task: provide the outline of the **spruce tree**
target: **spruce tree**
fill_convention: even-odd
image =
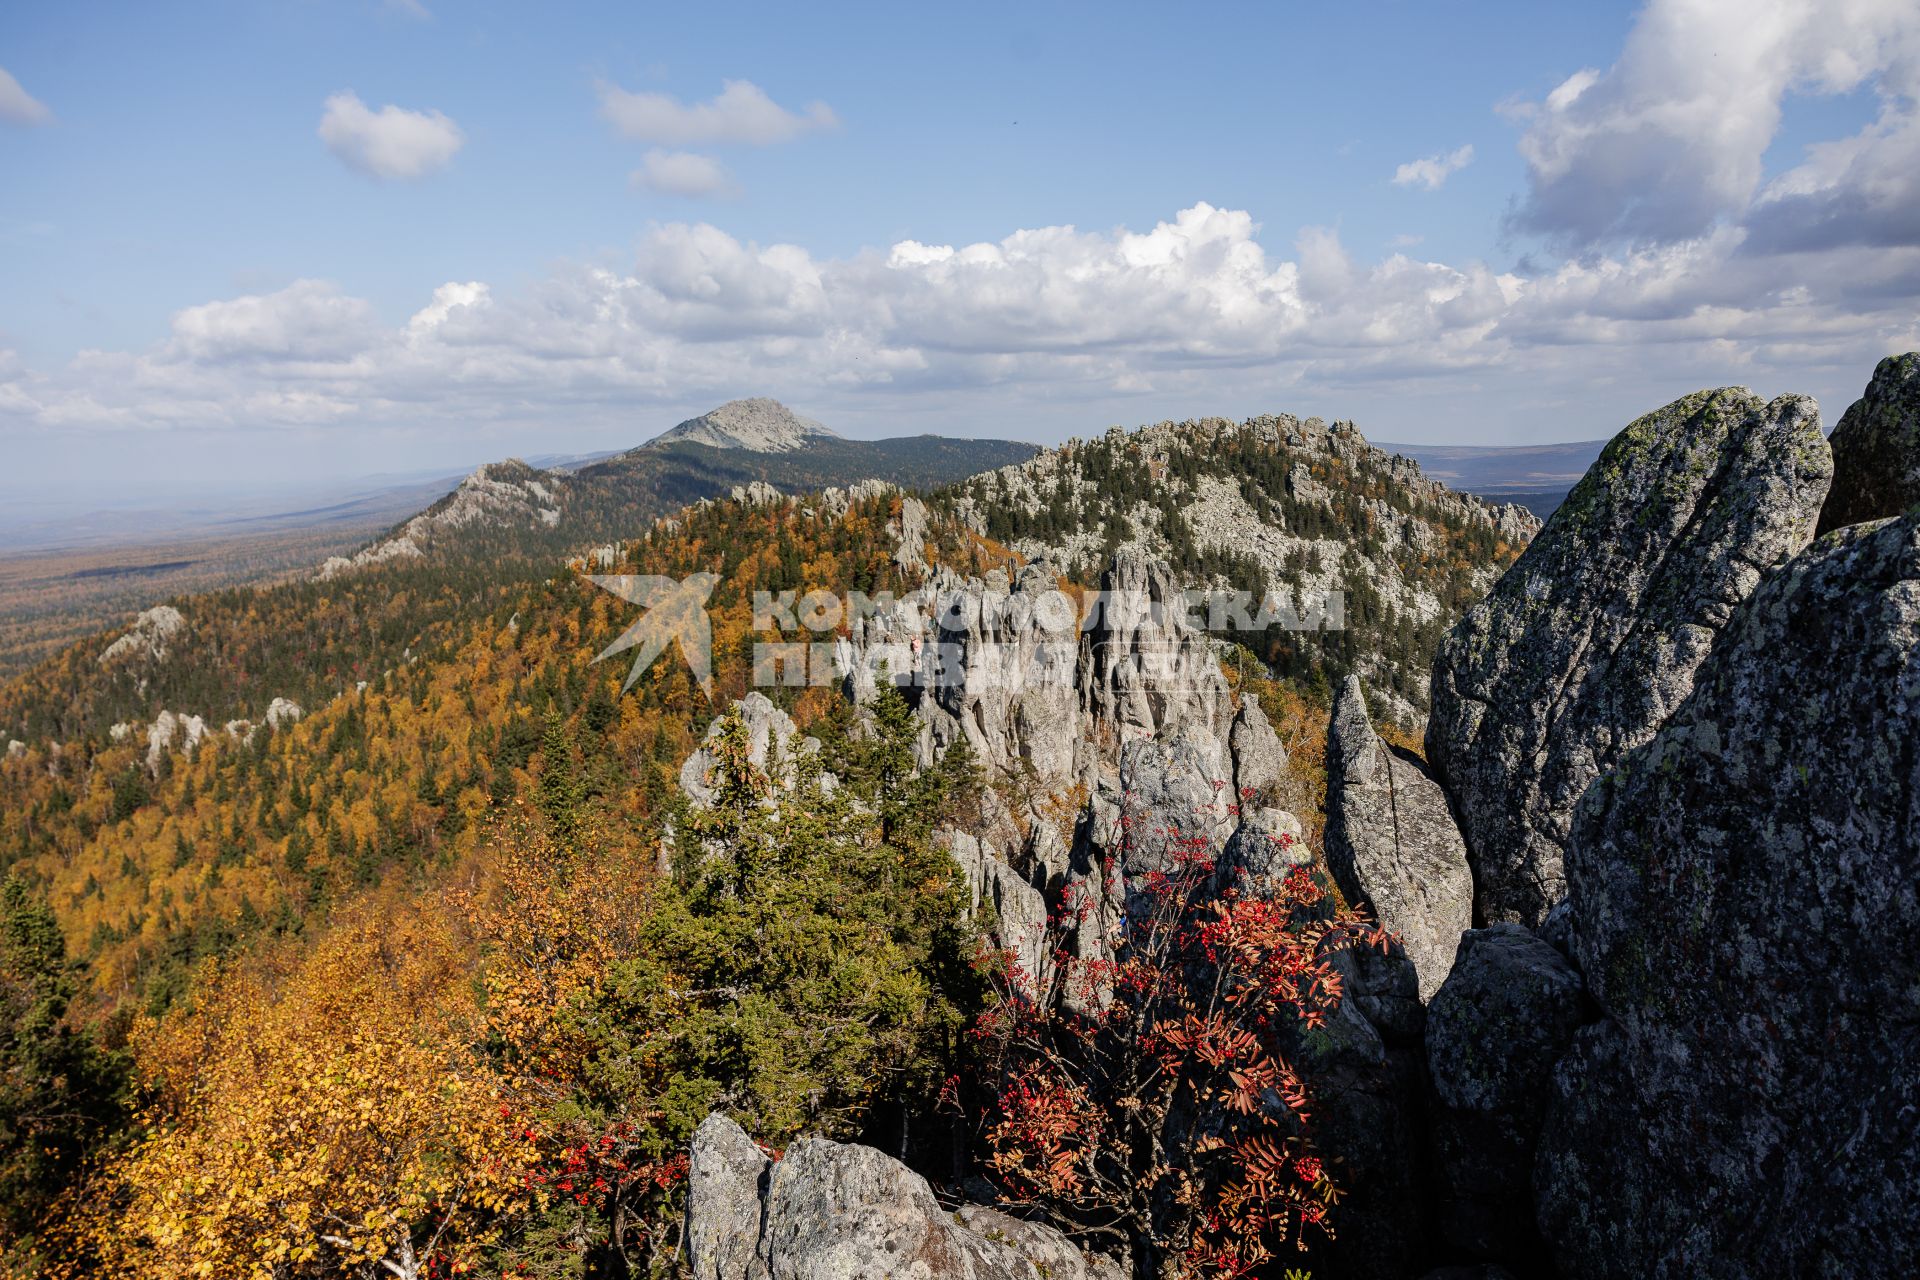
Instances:
[[[15,876],[0,885],[0,1227],[17,1253],[46,1209],[74,1179],[89,1156],[97,1155],[126,1119],[125,1064],[120,1056],[102,1051],[90,1032],[77,1031],[65,1023],[75,986],[63,935],[50,907]]]

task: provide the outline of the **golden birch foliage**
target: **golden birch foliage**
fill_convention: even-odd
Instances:
[[[502,1217],[525,1205],[532,1154],[518,1132],[506,1088],[466,1047],[474,1013],[466,945],[444,913],[397,903],[338,926],[301,959],[278,954],[208,977],[190,1011],[142,1027],[136,1042],[142,1072],[159,1090],[144,1139],[108,1170],[92,1201],[101,1207],[89,1234],[108,1271],[153,1278],[422,1273],[430,1259],[445,1272],[470,1266]]]

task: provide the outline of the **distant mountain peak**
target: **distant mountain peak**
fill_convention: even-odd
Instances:
[[[788,452],[805,447],[810,439],[822,437],[834,438],[836,434],[819,422],[798,415],[783,404],[766,396],[730,401],[702,415],[680,423],[648,443],[656,445],[684,441],[724,449],[738,449],[766,453]]]

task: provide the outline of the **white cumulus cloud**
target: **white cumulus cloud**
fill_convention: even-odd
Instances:
[[[344,295],[332,283],[301,279],[275,293],[215,301],[183,309],[172,316],[172,338],[167,354],[188,361],[215,362],[230,360],[289,360],[297,362],[328,362],[349,358],[371,346],[377,335],[371,308],[364,300]]]
[[[1470,143],[1447,153],[1442,153],[1398,165],[1392,180],[1395,185],[1418,186],[1430,191],[1439,189],[1450,175],[1468,165],[1474,159],[1474,147]]]
[[[1427,260],[1398,251],[1367,261],[1327,228],[1308,228],[1269,247],[1250,212],[1197,203],[1146,229],[1039,226],[961,245],[904,240],[839,256],[741,238],[703,221],[654,226],[626,264],[568,264],[526,289],[496,290],[477,280],[442,283],[407,316],[384,323],[369,303],[320,280],[184,308],[167,336],[143,351],[88,352],[52,371],[0,360],[0,423],[53,429],[340,423],[360,428],[536,423],[557,433],[595,422],[631,423],[636,407],[693,405],[755,389],[830,409],[884,405],[896,431],[907,421],[991,435],[1052,405],[1089,425],[1221,407],[1297,409],[1302,387],[1335,413],[1384,408],[1429,428],[1448,419],[1483,432],[1490,421],[1561,422],[1600,435],[1676,394],[1702,386],[1773,378],[1775,387],[1856,394],[1877,357],[1915,341],[1913,299],[1920,294],[1920,246],[1865,251],[1843,245],[1757,256],[1744,229],[1522,270]]]
[[[641,167],[633,172],[631,179],[634,185],[661,194],[691,197],[705,197],[732,194],[735,188],[725,168],[717,160],[702,154],[654,148],[643,156]]]
[[[47,106],[30,95],[13,75],[4,68],[0,68],[0,120],[27,125],[42,124],[52,119],[52,112]]]
[[[630,91],[605,83],[599,89],[601,113],[625,138],[668,146],[731,144],[766,146],[790,141],[804,134],[835,128],[839,122],[834,112],[824,102],[813,102],[802,112],[794,112],[775,103],[761,88],[746,80],[728,80],[717,96],[708,102],[684,103],[667,93]]]
[[[328,149],[347,166],[374,178],[386,180],[414,179],[445,168],[464,144],[464,135],[455,122],[437,110],[413,111],[390,104],[373,111],[350,89],[328,97],[317,133]]]
[[[1834,236],[1811,225],[1831,212],[1862,230],[1877,221],[1911,224],[1894,205],[1913,179],[1898,168],[1912,150],[1913,99],[1920,86],[1920,12],[1910,0],[1758,0],[1737,4],[1687,0],[1652,0],[1638,16],[1619,57],[1608,70],[1584,69],[1569,77],[1542,101],[1513,109],[1526,126],[1519,148],[1528,167],[1529,189],[1514,224],[1580,248],[1611,241],[1676,242],[1707,234],[1722,220],[1739,220],[1760,190],[1766,151],[1778,132],[1788,94],[1838,95],[1875,82],[1884,101],[1882,118],[1849,144],[1817,150],[1800,173],[1773,192],[1776,242],[1809,244]]]

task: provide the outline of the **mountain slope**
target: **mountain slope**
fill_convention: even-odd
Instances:
[[[323,579],[387,562],[429,558],[503,562],[551,561],[582,547],[615,542],[678,507],[759,481],[787,493],[876,479],[911,487],[938,485],[1033,456],[1035,446],[1000,440],[963,440],[930,435],[869,441],[845,440],[769,398],[731,402],[626,452],[548,470],[514,459],[482,466],[431,507],[349,556],[331,558],[321,569]]]
[[[733,400],[693,419],[682,422],[649,442],[652,446],[680,442],[776,454],[802,448],[820,438],[835,439],[837,434],[818,422],[798,415],[786,406],[768,397]]]

